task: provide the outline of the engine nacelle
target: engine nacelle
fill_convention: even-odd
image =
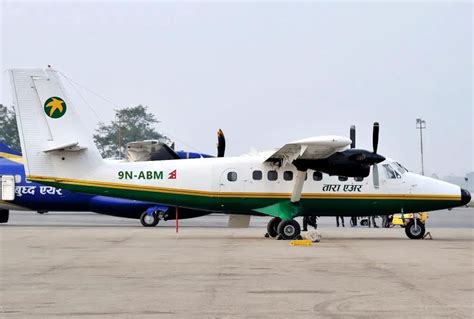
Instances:
[[[326,173],[330,175],[335,175],[351,177],[367,177],[370,173],[370,166],[376,164],[386,159],[382,156],[365,150],[355,149],[349,149],[342,152],[338,152],[325,159],[312,160],[300,159],[293,161],[298,170],[305,170],[310,169]]]

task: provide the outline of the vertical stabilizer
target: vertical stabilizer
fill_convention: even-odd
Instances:
[[[71,177],[80,178],[86,175],[91,169],[96,168],[102,163],[102,159],[93,141],[91,133],[87,131],[79,114],[80,110],[70,98],[62,85],[57,71],[50,69],[45,70],[39,69],[14,69],[10,71],[16,115],[23,156],[25,160],[25,173],[33,179],[45,177]]]

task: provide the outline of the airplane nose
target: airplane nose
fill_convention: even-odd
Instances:
[[[468,190],[462,189],[461,190],[461,205],[465,205],[468,204],[471,200],[471,195]]]

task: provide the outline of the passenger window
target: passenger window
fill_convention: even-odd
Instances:
[[[253,180],[262,180],[262,171],[258,170],[254,170],[256,171],[253,171],[252,176]]]
[[[341,181],[347,181],[348,179],[348,177],[346,176],[338,176],[338,180]]]
[[[362,177],[354,177],[354,180],[357,182],[361,182],[365,179]]]
[[[267,177],[269,181],[274,181],[278,179],[278,174],[276,170],[271,170],[267,172]]]
[[[316,181],[321,181],[323,176],[321,172],[313,172],[313,180]]]
[[[227,177],[228,181],[233,182],[235,182],[237,179],[237,173],[233,171],[229,172],[228,171]]]
[[[285,181],[291,181],[293,178],[293,172],[291,171],[285,171],[283,177]]]
[[[384,167],[388,178],[391,179],[395,179],[396,177],[395,171],[391,168],[389,164],[384,164],[383,167]]]
[[[15,175],[15,183],[17,184],[21,183],[22,180],[21,175]]]

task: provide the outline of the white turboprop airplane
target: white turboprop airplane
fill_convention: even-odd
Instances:
[[[267,228],[269,235],[286,239],[296,239],[300,233],[300,224],[293,218],[306,215],[327,216],[354,216],[383,215],[437,210],[464,205],[470,201],[470,194],[458,186],[409,172],[398,163],[377,154],[378,134],[378,123],[374,123],[373,152],[349,147],[351,140],[345,137],[333,136],[322,136],[303,139],[287,144],[275,151],[237,157],[209,158],[186,160],[167,160],[152,162],[110,162],[102,159],[92,139],[92,134],[86,132],[80,114],[82,109],[70,99],[57,72],[50,68],[45,70],[39,69],[15,69],[10,72],[23,155],[26,161],[25,169],[29,180],[79,192],[161,203],[165,205],[225,213],[272,216]],[[424,237],[425,226],[416,219],[405,227],[408,238],[417,239]]]

